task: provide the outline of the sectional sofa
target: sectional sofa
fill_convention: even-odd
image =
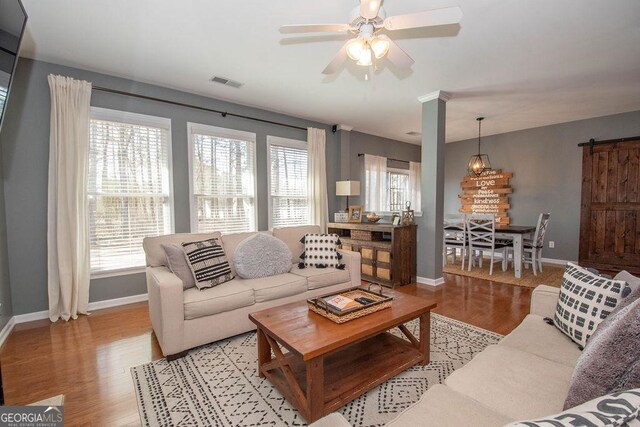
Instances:
[[[568,392],[571,378],[576,362],[581,353],[577,345],[555,327],[546,323],[543,319],[554,316],[560,288],[540,285],[533,291],[530,313],[519,326],[497,344],[489,346],[464,366],[451,374],[444,383],[432,386],[419,400],[386,425],[400,427],[422,426],[427,427],[497,427],[514,421],[536,418],[561,412]],[[346,427],[350,425],[342,415],[334,413],[312,424],[313,427]]]

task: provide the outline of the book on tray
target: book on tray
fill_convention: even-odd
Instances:
[[[354,308],[361,307],[362,304],[350,298],[340,295],[336,295],[324,298],[325,302],[331,307],[337,310],[342,311],[348,310]]]

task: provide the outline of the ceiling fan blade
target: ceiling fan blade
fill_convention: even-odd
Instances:
[[[398,46],[395,42],[385,35],[378,36],[384,38],[389,41],[389,48],[388,52],[386,56],[389,61],[396,66],[400,68],[410,68],[415,62],[411,57]]]
[[[381,4],[382,0],[360,0],[360,15],[367,19],[373,19],[377,17]]]
[[[297,33],[326,32],[347,32],[351,27],[347,24],[295,24],[293,25],[284,25],[280,27],[279,31],[284,34]]]
[[[335,73],[342,64],[346,61],[348,57],[346,49],[349,42],[348,40],[338,52],[333,59],[322,72],[322,73],[327,75]]]
[[[437,9],[421,12],[403,15],[394,16],[386,18],[384,22],[384,28],[388,30],[397,30],[433,26],[446,25],[459,23],[462,17],[462,12],[460,7],[455,7]]]

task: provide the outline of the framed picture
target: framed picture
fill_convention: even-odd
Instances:
[[[358,223],[362,221],[362,217],[363,207],[360,205],[356,205],[354,206],[349,206],[349,222],[358,222]]]
[[[399,214],[400,213],[393,213],[392,218],[392,225],[396,226],[399,225],[400,225],[401,218]]]

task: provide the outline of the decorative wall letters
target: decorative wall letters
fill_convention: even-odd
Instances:
[[[459,212],[467,214],[477,213],[478,214],[494,214],[496,217],[496,226],[509,225],[510,219],[508,216],[508,211],[510,207],[508,195],[513,192],[509,182],[514,173],[498,170],[490,170],[484,172],[479,177],[465,176],[460,184],[464,194],[459,195],[462,207]]]

